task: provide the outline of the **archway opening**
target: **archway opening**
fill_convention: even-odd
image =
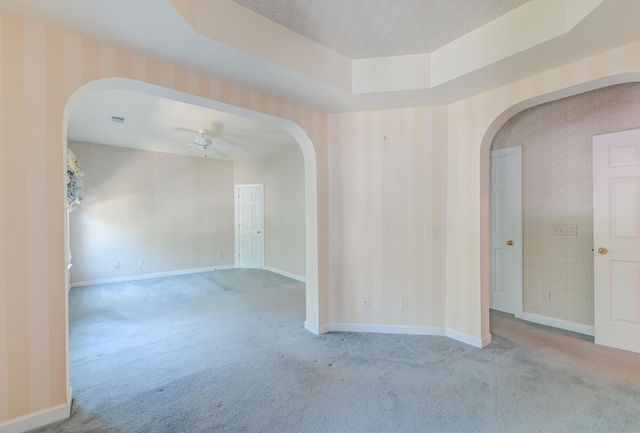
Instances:
[[[304,176],[305,250],[304,254],[305,274],[305,319],[304,328],[317,335],[320,331],[320,309],[318,275],[317,175],[315,150],[310,138],[301,127],[289,120],[193,95],[131,79],[109,78],[88,83],[76,91],[67,101],[63,118],[63,145],[61,146],[62,160],[66,162],[68,124],[73,109],[82,99],[94,93],[106,90],[123,90],[151,95],[255,120],[280,128],[290,134],[298,144],[302,153],[304,168]],[[64,222],[65,256],[69,262],[69,216],[65,208]],[[66,278],[65,304],[68,304],[68,296],[70,284],[68,272]],[[66,318],[67,336],[67,353],[68,355],[68,333],[69,325],[68,314]],[[67,355],[67,383],[69,379],[68,369],[69,363]]]
[[[630,73],[603,78],[534,97],[517,103],[505,110],[495,119],[487,130],[482,140],[480,152],[480,165],[481,233],[481,299],[482,335],[489,335],[490,329],[489,319],[490,261],[490,244],[489,239],[490,235],[489,178],[489,154],[491,146],[497,133],[508,121],[519,113],[530,108],[569,97],[618,84],[636,82],[640,80],[640,74]]]

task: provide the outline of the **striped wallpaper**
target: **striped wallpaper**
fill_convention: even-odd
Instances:
[[[329,140],[330,252],[329,256],[330,300],[330,323],[444,327],[444,244],[445,226],[446,108],[437,107],[338,114],[329,115]],[[436,229],[436,237],[425,237],[425,229]],[[406,308],[400,308],[400,298],[406,298]],[[365,296],[369,299],[368,309],[363,306]]]
[[[65,220],[63,117],[66,102],[75,91],[87,83],[106,77],[129,78],[288,119],[299,125],[318,148],[325,146],[327,116],[319,111],[146,57],[0,14],[0,232],[0,432],[3,422],[67,403],[66,318],[66,269],[64,228]],[[321,185],[326,177],[322,168],[327,166],[322,159],[327,153],[318,149],[315,156],[318,163],[317,180]],[[319,222],[321,236],[326,227]],[[323,263],[321,255],[319,263],[321,275]]]
[[[318,272],[319,300],[307,299],[308,306],[318,301],[318,325],[333,323],[387,324],[446,327],[452,336],[474,344],[488,341],[487,188],[488,151],[494,133],[509,116],[529,106],[607,84],[640,78],[640,43],[631,44],[448,106],[327,115],[303,106],[156,60],[9,17],[0,15],[0,346],[0,432],[3,422],[67,403],[64,206],[64,176],[63,113],[67,99],[84,84],[106,77],[129,78],[285,118],[301,126],[314,144],[317,167]],[[436,237],[424,237],[424,227],[436,229]],[[360,308],[364,296],[370,299],[369,309]],[[400,298],[407,298],[407,309],[399,309]]]

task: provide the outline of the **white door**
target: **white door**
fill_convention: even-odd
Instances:
[[[257,184],[255,185],[236,185],[236,267],[241,268],[257,268],[261,269],[263,266],[264,242],[264,232],[263,223],[264,219],[263,210],[263,184]]]
[[[616,133],[593,136],[594,229],[594,263],[595,343],[640,353],[640,129]]]
[[[509,148],[490,152],[490,304],[489,308],[517,315],[522,313],[522,184],[522,165],[521,146]]]

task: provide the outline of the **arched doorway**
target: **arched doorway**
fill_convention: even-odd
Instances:
[[[489,271],[490,267],[489,232],[489,152],[494,139],[499,130],[513,117],[524,110],[544,104],[580,94],[618,84],[640,81],[640,74],[631,73],[606,77],[534,97],[516,103],[502,112],[491,124],[483,136],[480,152],[481,218],[481,274],[482,324],[483,330],[489,330]],[[584,328],[577,325],[576,329]]]
[[[63,151],[66,152],[67,130],[70,115],[76,104],[86,96],[99,91],[113,89],[144,93],[210,109],[259,121],[281,128],[291,135],[299,145],[304,159],[305,197],[305,225],[306,311],[305,328],[314,333],[319,333],[319,303],[318,282],[317,189],[316,160],[315,151],[309,137],[302,128],[291,121],[255,111],[231,105],[166,88],[130,79],[114,78],[108,78],[89,83],[80,88],[71,96],[66,104],[63,121]],[[65,222],[64,233],[66,241],[65,254],[69,251],[68,215],[65,214]],[[69,287],[69,279],[67,274],[66,282],[67,292]]]

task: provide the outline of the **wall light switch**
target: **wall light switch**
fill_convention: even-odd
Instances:
[[[577,224],[554,224],[553,227],[553,233],[554,235],[563,236],[577,236]]]

